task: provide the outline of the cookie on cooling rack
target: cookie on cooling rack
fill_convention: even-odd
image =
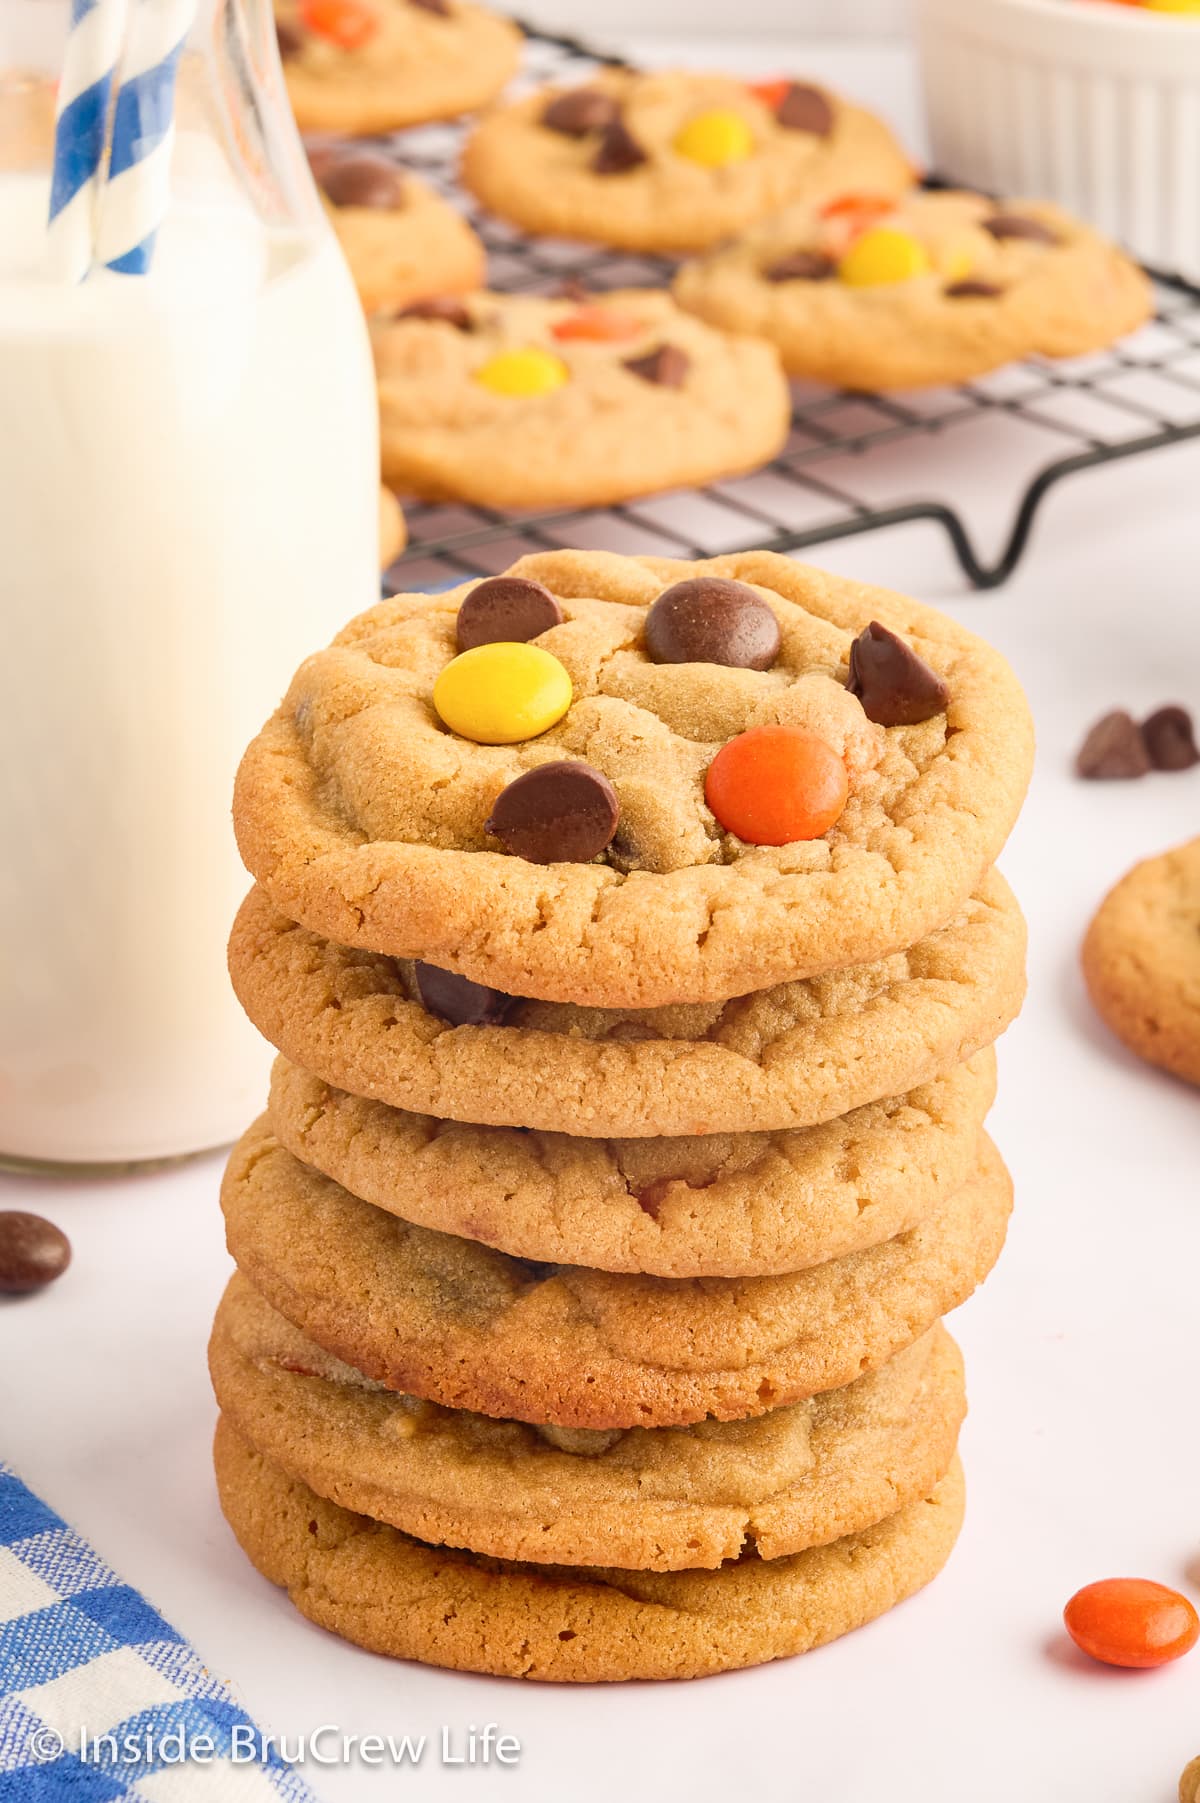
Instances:
[[[718,73],[600,70],[581,88],[544,88],[482,120],[468,139],[463,158],[463,181],[489,209],[532,233],[590,240],[632,250],[669,253],[704,249],[792,201],[818,202],[850,189],[899,194],[912,182],[913,166],[884,123],[820,88],[787,80],[749,84]]]
[[[452,294],[478,287],[484,278],[486,257],[483,246],[463,216],[452,205],[382,152],[346,140],[311,139],[306,146],[310,165],[366,311],[397,307],[436,294]]]
[[[1028,354],[1065,358],[1101,348],[1144,322],[1152,310],[1151,284],[1133,262],[1100,235],[1047,202],[993,202],[972,192],[913,192],[899,201],[857,192],[823,204],[795,206],[753,228],[738,240],[682,268],[673,289],[681,304],[716,326],[761,334],[777,346],[790,373],[851,388],[880,390],[965,381]]]
[[[386,569],[404,549],[407,542],[407,530],[403,514],[398,502],[390,490],[381,485],[379,496],[380,568]]]
[[[385,478],[398,490],[428,499],[454,499],[501,508],[606,505],[660,490],[695,485],[758,467],[780,451],[789,430],[791,397],[775,349],[758,339],[717,331],[677,307],[667,293],[655,290],[624,290],[585,300],[483,293],[415,307],[373,324]]]
[[[421,123],[452,118],[485,104],[499,93],[516,69],[523,37],[516,25],[467,0],[275,0],[276,27],[289,95],[298,124],[304,131],[333,131],[356,135],[386,132]]]

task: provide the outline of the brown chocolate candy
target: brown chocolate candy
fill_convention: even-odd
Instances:
[[[1190,768],[1200,762],[1200,751],[1196,747],[1193,720],[1187,709],[1174,703],[1158,708],[1142,722],[1141,733],[1151,765],[1155,770],[1172,772]]]
[[[1003,292],[1003,288],[992,282],[975,278],[966,278],[947,285],[943,291],[947,298],[957,299],[966,298],[998,298]]]
[[[276,20],[275,25],[276,36],[280,59],[285,62],[292,59],[299,54],[303,47],[304,37],[298,26],[286,21]]]
[[[591,167],[596,174],[609,175],[627,172],[647,161],[647,154],[618,115],[606,128],[599,146],[592,160]]]
[[[678,582],[658,596],[646,615],[644,634],[646,651],[653,663],[705,663],[764,671],[772,665],[780,649],[780,630],[773,610],[752,588],[735,581],[711,577],[697,577]]]
[[[884,727],[918,724],[945,710],[950,692],[942,679],[903,639],[878,622],[871,622],[853,643],[850,654],[847,690],[859,699],[869,720]]]
[[[1104,716],[1089,730],[1077,755],[1075,767],[1078,776],[1091,780],[1126,780],[1143,777],[1152,767],[1141,729],[1126,710],[1114,710]]]
[[[981,220],[982,228],[999,241],[1010,240],[1022,240],[1034,243],[1053,245],[1058,243],[1058,235],[1048,226],[1041,221],[1030,216],[1000,212]]]
[[[452,17],[452,9],[447,0],[410,0],[410,3],[422,10],[439,17]]]
[[[334,151],[327,155],[322,147],[310,158],[317,181],[333,206],[392,211],[403,206],[406,196],[406,185],[403,172],[383,153],[367,150]]]
[[[582,137],[593,131],[604,131],[618,119],[619,109],[616,99],[597,88],[581,87],[562,93],[550,101],[542,113],[540,123],[547,128],[560,134],[572,137]]]
[[[398,309],[393,316],[396,320],[410,318],[445,323],[467,333],[473,329],[472,317],[464,301],[456,296],[434,296],[410,303]]]
[[[803,131],[820,138],[826,138],[831,134],[834,124],[834,109],[827,95],[820,89],[808,84],[792,83],[776,109],[775,117],[780,125],[787,129]]]
[[[556,760],[528,770],[505,787],[497,798],[484,830],[500,839],[508,851],[532,863],[590,862],[608,846],[616,830],[620,812],[617,793],[602,772],[579,760]]]
[[[654,385],[677,389],[683,386],[691,366],[691,360],[679,346],[664,344],[645,354],[624,361],[624,367],[635,375]]]
[[[457,645],[460,652],[493,642],[528,642],[563,621],[563,613],[555,597],[541,584],[531,580],[499,575],[480,582],[463,601],[458,611],[456,627]]]
[[[436,966],[418,961],[413,967],[420,1001],[427,1011],[440,1017],[452,1025],[498,1025],[503,1023],[517,998]]]
[[[824,252],[809,250],[799,250],[788,255],[766,269],[763,274],[768,282],[777,283],[795,280],[812,281],[831,280],[837,270],[834,260]]]
[[[21,1211],[0,1211],[0,1294],[16,1295],[30,1293],[45,1287],[62,1275],[70,1263],[71,1249],[69,1240],[53,1223],[35,1214]]]

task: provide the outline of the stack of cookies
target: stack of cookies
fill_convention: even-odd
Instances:
[[[965,1406],[960,1356],[940,1320],[989,1272],[1011,1207],[1008,1176],[982,1126],[996,1079],[993,1046],[1023,995],[1024,923],[994,862],[1030,775],[1031,727],[1019,686],[998,654],[927,607],[759,552],[694,565],[559,551],[446,594],[387,599],[307,662],[243,762],[234,809],[240,846],[256,883],[233,928],[230,970],[245,1010],[279,1050],[267,1111],[232,1153],[222,1195],[236,1274],[219,1309],[211,1347],[221,1505],[251,1561],[315,1621],[374,1651],[490,1673],[568,1680],[696,1676],[804,1651],[878,1616],[933,1577],[950,1553],[964,1505],[955,1445]]]

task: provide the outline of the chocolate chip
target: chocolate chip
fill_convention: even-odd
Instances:
[[[786,129],[803,131],[820,138],[829,136],[834,126],[834,111],[829,99],[823,91],[809,84],[792,83],[776,109],[775,116],[778,123]]]
[[[1141,729],[1126,710],[1114,710],[1101,718],[1088,732],[1076,758],[1076,772],[1080,777],[1091,780],[1127,780],[1141,777],[1148,773],[1151,764]]]
[[[500,576],[481,581],[464,600],[458,611],[456,629],[457,645],[460,652],[493,642],[527,642],[561,622],[564,615],[555,597],[540,583],[518,577]]]
[[[0,1211],[0,1294],[25,1294],[44,1288],[60,1276],[71,1262],[70,1240],[53,1223],[35,1214],[19,1211]]]
[[[1004,292],[999,285],[983,280],[974,278],[966,278],[947,285],[943,291],[946,298],[997,298]]]
[[[850,654],[847,689],[860,700],[868,719],[885,727],[918,724],[945,710],[950,694],[942,679],[903,639],[877,622],[871,622],[853,643]]]
[[[1001,213],[991,215],[980,222],[983,228],[999,241],[1008,240],[1019,240],[1050,245],[1057,244],[1059,240],[1056,232],[1039,220],[1029,216]]]
[[[447,0],[410,0],[410,3],[422,10],[439,17],[452,17],[452,9]]]
[[[664,344],[641,356],[624,361],[624,367],[635,375],[652,384],[677,389],[683,386],[691,366],[690,358],[679,346]]]
[[[752,589],[736,581],[707,577],[683,580],[662,592],[647,613],[644,629],[646,651],[653,663],[705,663],[764,671],[774,662],[780,647],[780,631],[774,612]]]
[[[518,998],[427,963],[417,962],[413,967],[420,1001],[428,1012],[435,1014],[452,1025],[501,1025]]]
[[[618,116],[606,127],[603,137],[592,161],[591,168],[595,173],[605,175],[627,172],[647,161],[647,154]]]
[[[336,153],[327,158],[318,150],[314,173],[327,198],[336,206],[388,211],[395,210],[403,205],[406,197],[406,183],[402,171],[385,155],[367,150]]]
[[[1149,715],[1141,725],[1141,733],[1151,765],[1159,771],[1178,771],[1190,768],[1200,762],[1200,755],[1195,742],[1193,720],[1188,710],[1178,705],[1165,705]]]
[[[304,36],[298,27],[285,21],[276,20],[275,26],[278,48],[281,60],[286,62],[299,54],[303,47]]]
[[[561,94],[549,102],[541,116],[541,125],[560,134],[572,137],[582,137],[591,131],[604,131],[619,118],[618,102],[600,89],[580,87]]]
[[[413,302],[396,310],[392,317],[397,320],[408,318],[445,323],[467,333],[473,329],[472,317],[463,300],[456,296],[436,296]]]
[[[817,251],[800,250],[790,254],[764,270],[765,279],[775,284],[793,280],[822,281],[831,279],[835,275],[836,266],[833,259],[824,253]]]
[[[580,760],[557,760],[533,768],[511,782],[499,795],[484,829],[500,839],[511,853],[533,863],[589,862],[607,847],[616,829],[620,810],[616,792],[605,775]]]

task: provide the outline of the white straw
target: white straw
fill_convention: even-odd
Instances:
[[[96,209],[106,144],[115,69],[120,55],[127,11],[126,0],[73,0],[71,16],[56,104],[56,127],[48,234],[49,261],[53,273],[64,282],[82,282],[92,264]]]
[[[100,194],[96,238],[96,261],[125,274],[144,274],[151,266],[157,233],[169,204],[170,165],[174,138],[175,85],[180,55],[195,16],[196,0],[134,0],[119,70],[109,172]]]

